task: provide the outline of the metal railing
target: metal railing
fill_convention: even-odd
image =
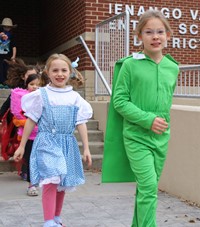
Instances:
[[[180,66],[180,74],[179,74],[177,82],[176,87],[174,94],[174,96],[185,97],[200,97],[200,65],[189,65],[187,66]]]
[[[126,11],[122,13],[114,16],[96,25],[95,34],[96,37],[95,42],[95,57],[96,61],[108,84],[111,89],[112,86],[112,81],[114,65],[117,60],[125,56],[129,56],[129,31],[130,17],[129,13]],[[105,88],[104,84],[99,76],[99,72],[97,70],[95,73],[95,95],[110,95]]]
[[[200,97],[200,65],[189,65],[185,66],[180,66],[180,72],[178,77],[176,86],[174,94],[174,96],[179,97]],[[98,65],[91,53],[87,45],[81,35],[80,37],[79,35],[78,39],[82,44],[85,48],[88,54],[94,65],[102,84],[100,85],[102,91],[102,86],[104,86],[104,89],[102,95],[111,95],[112,81],[113,71],[114,65],[113,63],[112,69],[110,73],[109,79],[105,77],[101,71],[101,70]],[[96,83],[97,86],[100,83]]]
[[[200,97],[200,65],[189,65],[185,66],[180,66],[180,72],[178,77],[176,86],[174,94],[174,96],[179,97]],[[104,91],[101,95],[111,95],[112,81],[113,72],[114,64],[113,64],[109,79],[105,77],[91,53],[87,45],[82,37],[83,36],[79,36],[77,40],[79,40],[85,48],[88,54],[94,65],[100,79],[102,83],[101,86],[101,90],[103,85],[104,87]],[[99,84],[98,82],[97,85]]]
[[[83,36],[79,36],[77,39],[77,41],[80,41],[85,48],[89,56],[92,61],[99,76],[104,86],[104,88],[107,92],[107,94],[111,95],[111,89],[100,69],[92,54],[87,45],[82,37]]]

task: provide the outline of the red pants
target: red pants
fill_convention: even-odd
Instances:
[[[64,191],[58,192],[57,189],[58,184],[45,184],[47,185],[43,185],[42,199],[43,209],[44,219],[45,221],[49,220],[53,220],[55,216],[60,216],[63,204],[65,192]]]

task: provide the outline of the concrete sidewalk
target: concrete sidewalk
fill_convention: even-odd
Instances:
[[[66,195],[62,215],[63,223],[65,223],[67,227],[130,227],[131,223],[134,206],[134,201],[135,183],[129,183],[107,184],[101,184],[101,173],[86,172],[86,184],[77,188],[77,191],[70,193]],[[42,227],[43,223],[43,217],[41,203],[41,196],[33,197],[26,196],[26,191],[27,183],[21,180],[16,173],[0,173],[0,227],[9,227],[13,226],[18,227]],[[170,196],[163,192],[159,192],[159,198],[157,214],[158,227],[200,227],[200,209],[187,204],[174,197]]]

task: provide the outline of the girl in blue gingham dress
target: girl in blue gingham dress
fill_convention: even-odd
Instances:
[[[71,63],[65,55],[59,54],[54,54],[47,59],[46,67],[47,73],[50,79],[51,83],[45,87],[41,88],[36,91],[24,96],[22,100],[22,108],[28,118],[25,127],[21,142],[19,147],[15,153],[14,158],[17,162],[23,156],[24,148],[28,135],[32,130],[33,126],[38,123],[38,133],[34,142],[30,160],[31,180],[31,184],[38,184],[43,187],[42,196],[44,219],[45,222],[43,227],[56,227],[63,226],[60,216],[64,199],[64,195],[65,191],[73,190],[77,186],[85,182],[81,157],[77,141],[74,135],[74,131],[76,126],[81,137],[83,145],[83,157],[90,167],[92,162],[88,144],[86,121],[92,116],[92,109],[89,103],[87,102],[76,92],[72,88],[69,84],[78,85],[82,85],[82,78],[79,72],[71,67]]]

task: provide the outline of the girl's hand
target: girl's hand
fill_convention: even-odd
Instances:
[[[85,149],[83,153],[83,158],[84,162],[87,162],[88,163],[88,167],[89,169],[92,165],[92,159],[91,154],[89,150],[90,149]]]
[[[167,127],[168,129],[168,124],[165,120],[165,119],[158,117],[157,116],[154,120],[154,121],[151,128],[152,131],[157,134],[161,134],[166,131]]]
[[[17,150],[15,152],[13,157],[14,159],[14,161],[18,162],[23,158],[24,152],[24,148],[19,146]]]

